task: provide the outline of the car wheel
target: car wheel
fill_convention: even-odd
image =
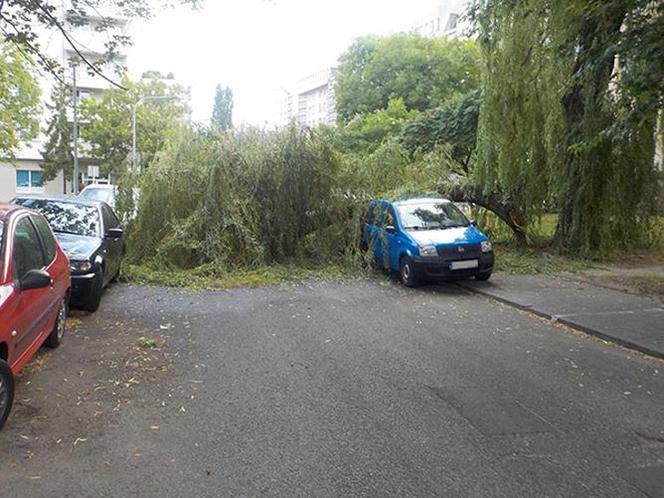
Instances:
[[[0,360],[0,428],[1,430],[8,417],[12,407],[14,395],[14,378],[10,368],[4,360]]]
[[[93,278],[93,282],[91,288],[91,292],[83,307],[83,309],[90,312],[94,312],[98,310],[100,303],[103,290],[103,269],[99,268],[95,273],[95,277]]]
[[[44,343],[45,346],[49,348],[56,348],[60,345],[65,333],[66,324],[67,310],[66,299],[63,299],[59,309],[54,328]]]
[[[414,263],[410,257],[403,257],[400,262],[400,280],[402,284],[408,287],[414,287],[418,285],[418,279],[416,275],[415,270]]]
[[[486,272],[488,273],[484,273],[475,275],[475,279],[479,281],[486,281],[490,279],[492,272]]]

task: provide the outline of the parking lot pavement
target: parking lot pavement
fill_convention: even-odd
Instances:
[[[16,408],[0,436],[0,486],[3,496],[253,496],[260,495],[335,496],[661,496],[664,492],[664,363],[604,343],[450,285],[411,290],[386,282],[359,281],[197,293],[163,288],[117,285],[110,288],[98,313],[73,317],[71,331],[60,349],[40,355],[19,378]]]
[[[664,302],[656,298],[631,293],[594,284],[576,277],[572,274],[550,275],[496,275],[492,281],[482,282],[471,280],[461,282],[460,286],[553,320],[590,334],[659,358],[664,358]]]

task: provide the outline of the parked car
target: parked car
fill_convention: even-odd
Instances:
[[[92,184],[83,188],[79,194],[79,196],[92,201],[102,201],[108,204],[111,208],[116,209],[116,203],[117,187],[113,185],[101,184]]]
[[[16,206],[0,205],[0,430],[4,424],[11,409],[14,397],[14,377],[30,359],[42,344],[52,348],[59,346],[65,331],[68,300],[71,284],[70,280],[69,263],[66,256],[56,241],[46,219],[38,213]]]
[[[413,286],[423,279],[457,279],[473,277],[479,280],[488,280],[493,270],[494,256],[491,242],[451,201],[438,198],[412,198],[395,201],[377,200],[370,203],[362,234],[361,246],[366,250],[372,251],[375,261],[383,267],[399,272],[401,282],[407,286]]]
[[[77,197],[31,197],[16,197],[12,202],[38,211],[46,217],[60,245],[69,258],[72,282],[71,304],[92,312],[98,309],[104,288],[119,275],[125,251],[121,224],[115,213],[106,203],[99,201],[90,201]]]

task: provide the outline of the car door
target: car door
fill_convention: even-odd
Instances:
[[[13,362],[17,361],[43,333],[48,333],[49,316],[53,312],[52,297],[53,292],[51,287],[37,289],[19,290],[14,316],[15,322],[11,328],[13,341]],[[31,270],[40,270],[45,268],[45,261],[44,250],[36,230],[28,214],[20,216],[15,222],[12,237],[12,278],[17,289],[22,278]]]
[[[385,248],[388,252],[386,259],[389,263],[390,268],[393,270],[399,270],[399,263],[398,259],[400,242],[398,233],[398,226],[394,207],[390,204],[388,204],[385,210],[383,226],[384,236],[386,240]]]
[[[106,271],[105,279],[110,280],[119,271],[123,250],[123,242],[121,238],[108,237],[108,231],[113,228],[119,228],[120,224],[119,220],[114,214],[109,206],[105,204],[101,204],[101,208],[103,231],[103,251],[105,251]]]
[[[49,325],[55,325],[55,320],[61,303],[62,297],[66,295],[68,284],[68,280],[63,277],[65,272],[70,272],[69,267],[64,265],[56,265],[57,249],[57,243],[49,225],[45,218],[37,215],[30,215],[30,218],[38,233],[43,248],[45,259],[45,269],[49,274],[53,281],[53,287],[51,292],[49,305],[53,310],[49,318]]]
[[[381,265],[386,266],[390,261],[385,259],[388,254],[387,247],[387,240],[385,235],[384,226],[385,228],[384,219],[385,209],[386,203],[382,202],[379,202],[374,211],[374,216],[375,224],[373,228],[372,240],[375,260]]]

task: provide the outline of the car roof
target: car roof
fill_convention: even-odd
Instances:
[[[424,196],[422,197],[418,197],[404,198],[393,201],[392,200],[392,204],[396,206],[415,205],[420,204],[443,203],[447,203],[451,202],[447,199],[436,197]]]
[[[5,220],[6,220],[13,211],[20,209],[25,209],[20,206],[18,206],[14,204],[0,204],[0,221]]]
[[[55,196],[33,195],[26,195],[24,196],[16,196],[15,199],[27,200],[29,199],[36,200],[40,200],[62,202],[86,206],[93,207],[98,207],[105,202],[96,200],[91,200],[76,196]]]
[[[85,186],[83,190],[93,189],[93,188],[109,190],[116,190],[117,186],[116,185],[102,184],[92,184]]]

